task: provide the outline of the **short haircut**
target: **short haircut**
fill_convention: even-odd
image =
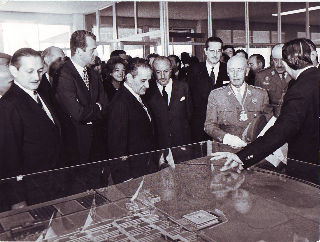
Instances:
[[[211,37],[207,39],[205,43],[205,49],[208,49],[209,43],[210,42],[216,42],[221,43],[221,48],[223,48],[223,41],[218,37]]]
[[[148,62],[151,58],[155,58],[160,56],[160,55],[156,53],[152,53],[148,55],[147,55],[146,59]]]
[[[171,61],[170,57],[175,59],[175,61],[177,64],[177,66],[181,66],[181,61],[179,57],[175,55],[169,55],[168,57],[170,61]]]
[[[124,65],[125,68],[126,66],[126,61],[122,59],[122,58],[118,56],[113,56],[115,57],[112,57],[108,60],[106,64],[107,70],[107,75],[108,75],[113,72],[114,69],[116,65],[117,64],[119,63]]]
[[[5,53],[1,53],[0,51],[0,57],[1,59],[5,59],[9,62],[8,63],[10,62],[11,56]]]
[[[40,57],[41,59],[41,56],[39,52],[31,48],[22,48],[18,50],[13,54],[13,55],[10,62],[10,65],[15,66],[18,70],[20,67],[20,59],[23,57],[32,57],[30,56],[36,57]]]
[[[311,54],[311,48],[306,39],[302,38],[298,38],[285,43],[282,49],[282,55],[283,59],[288,65],[288,66],[294,70],[302,69],[308,66],[312,65]]]
[[[304,38],[304,39],[310,47],[312,51],[316,51],[316,45],[313,43],[315,42],[313,42],[309,39]]]
[[[235,55],[239,53],[243,53],[244,54],[246,59],[248,59],[248,54],[245,50],[241,49],[238,49],[235,53]]]
[[[147,60],[137,57],[136,58],[132,58],[129,62],[126,69],[126,74],[130,74],[129,73],[134,77],[138,74],[138,69],[139,67],[148,68],[152,71],[152,69]]]
[[[164,56],[159,56],[155,58],[152,64],[152,68],[154,69],[155,67],[155,63],[159,61],[165,61],[169,63],[169,66],[171,70],[172,68],[172,64],[169,58]]]
[[[110,58],[115,57],[120,57],[121,53],[122,54],[126,55],[126,52],[123,50],[115,50],[111,52],[110,57]]]
[[[223,46],[223,51],[224,51],[229,48],[232,49],[233,53],[234,56],[235,54],[235,50],[233,46],[231,45],[227,45]]]
[[[75,52],[76,54],[76,49],[79,48],[85,51],[87,44],[86,37],[90,37],[95,40],[96,40],[96,36],[92,33],[88,31],[84,30],[77,30],[71,35],[70,42],[71,56],[74,56]]]
[[[254,54],[250,56],[250,58],[253,57],[255,57],[257,62],[258,63],[262,63],[262,68],[266,67],[265,66],[265,61],[264,57],[260,54]]]

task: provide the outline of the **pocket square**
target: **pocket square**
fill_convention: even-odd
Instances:
[[[181,97],[180,101],[184,101],[185,100],[185,96]]]

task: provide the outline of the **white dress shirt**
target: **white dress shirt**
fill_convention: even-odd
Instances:
[[[13,82],[24,91],[37,103],[38,103],[37,98],[37,96],[38,96],[42,104],[43,109],[52,122],[54,123],[54,121],[52,116],[48,108],[45,103],[42,99],[40,95],[38,93],[38,95],[34,95],[34,90],[30,90],[25,88],[18,83],[19,82]]]
[[[234,93],[239,93],[239,90],[242,98],[243,98],[246,88],[246,84],[245,82],[238,88],[232,85],[231,86],[231,87]]]
[[[173,82],[171,78],[170,78],[168,83],[165,88],[166,93],[167,91],[168,97],[168,105],[169,107],[171,96],[172,90],[172,86]],[[162,94],[163,86],[157,82],[157,86],[162,96]]]
[[[216,82],[218,77],[220,65],[220,60],[214,67],[213,71],[215,76],[215,82]],[[207,61],[206,62],[206,66],[209,76],[210,76],[212,69],[213,66]]]

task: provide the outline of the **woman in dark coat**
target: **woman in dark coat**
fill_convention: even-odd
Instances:
[[[107,94],[109,101],[111,101],[113,97],[122,84],[125,76],[125,72],[126,62],[120,57],[113,57],[108,60],[108,61],[102,71],[103,83],[104,89]]]

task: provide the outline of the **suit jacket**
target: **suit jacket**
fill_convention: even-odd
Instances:
[[[208,101],[208,97],[211,91],[216,88],[222,87],[224,81],[229,81],[229,78],[227,74],[227,66],[224,62],[220,62],[220,67],[218,76],[216,79],[216,83],[214,86],[211,80],[208,73],[205,62],[202,62],[191,66],[190,74],[188,76],[188,81],[190,89],[192,105],[193,105],[193,113],[191,121],[191,125],[192,135],[193,142],[197,142],[210,139],[210,138],[204,131],[204,125],[206,117],[206,110]]]
[[[231,84],[214,90],[209,95],[206,119],[205,124],[205,131],[215,140],[222,142],[225,134],[228,133],[237,136],[247,142],[251,142],[253,140],[247,140],[246,132],[255,120],[262,115],[266,115],[269,119],[270,115],[268,112],[269,99],[267,93],[264,89],[248,85],[243,98],[245,98],[244,103],[244,108],[247,115],[247,121],[240,121],[240,114],[242,107],[232,91]]]
[[[146,96],[148,105],[150,108],[152,118],[155,126],[156,148],[161,149],[169,147],[178,146],[191,143],[191,131],[190,124],[192,111],[191,101],[188,84],[184,82],[176,80],[173,80],[171,98],[170,97],[169,107],[161,94],[156,82],[153,82],[147,92]]]
[[[285,96],[280,115],[274,125],[266,132],[264,136],[258,138],[253,142],[237,153],[240,159],[244,162],[244,166],[248,167],[258,162],[287,142],[288,142],[288,158],[319,164],[319,111],[319,92],[317,87],[319,83],[319,72],[316,68],[312,67],[302,72],[297,79],[290,82],[289,87]],[[318,171],[318,166],[314,168]],[[287,165],[290,166],[290,160]]]
[[[75,139],[77,144],[78,149],[76,151],[79,161],[86,162],[92,159],[95,147],[91,147],[93,143],[102,143],[100,142],[95,142],[95,133],[101,134],[100,126],[101,126],[107,108],[108,100],[103,88],[102,82],[98,73],[92,69],[88,68],[88,72],[90,83],[90,89],[87,88],[83,80],[71,61],[70,59],[67,59],[61,69],[56,84],[56,94],[57,100],[67,116],[70,117],[76,133]],[[102,112],[100,109],[96,103],[100,103],[102,107]]]
[[[268,93],[271,106],[272,109],[275,117],[278,117],[280,113],[282,102],[283,104],[283,98],[287,90],[288,84],[291,79],[291,77],[287,74],[286,78],[285,79],[281,79],[275,68],[268,68],[263,70],[262,70],[256,74],[255,81],[255,86],[257,86],[266,89]]]
[[[144,109],[141,104],[125,86],[122,86],[117,92],[111,102],[108,118],[108,154],[110,158],[128,155],[138,154],[144,152],[150,151],[154,149],[154,136],[153,127],[147,113]],[[117,183],[133,177],[137,177],[149,172],[154,168],[149,156],[143,156],[139,156],[130,158],[122,162],[117,159],[113,165],[111,173],[113,177],[113,181]]]
[[[60,123],[50,103],[42,95],[41,97],[49,110],[54,120],[54,123],[34,100],[29,95],[16,85],[14,83],[6,94],[1,98],[0,105],[0,125],[1,129],[0,142],[0,152],[1,156],[0,169],[0,174],[1,178],[8,177],[56,168],[60,158]],[[20,197],[23,192],[23,188],[19,188],[15,187],[10,193],[16,191],[17,196],[11,199],[11,204],[25,199]]]

